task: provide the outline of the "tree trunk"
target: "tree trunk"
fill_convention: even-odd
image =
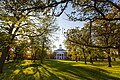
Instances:
[[[14,61],[17,60],[18,54],[16,53],[14,53],[15,55],[13,58]]]
[[[90,57],[90,63],[93,64],[93,60],[91,55],[91,51],[89,51]]]
[[[107,54],[108,52],[108,67],[112,67],[111,62],[110,51],[110,50],[109,48]]]
[[[3,71],[4,64],[7,56],[9,52],[10,47],[9,46],[2,49],[2,53],[0,61],[0,73],[4,72]]]
[[[93,64],[93,60],[91,56],[90,59],[90,63]]]
[[[43,60],[44,52],[45,45],[43,40],[42,49],[42,53],[40,57],[40,63],[43,64]]]
[[[120,60],[120,46],[118,49],[118,56]]]
[[[84,60],[86,65],[87,64],[86,57],[85,55]]]
[[[84,60],[85,64],[87,64],[86,59],[85,53],[84,55]]]
[[[33,50],[33,62],[37,61],[36,60],[36,53],[34,48]]]
[[[95,61],[99,61],[97,59],[97,55],[95,58]]]
[[[7,61],[11,60],[10,59],[10,54],[8,52]]]
[[[114,61],[116,61],[116,58],[114,58]]]
[[[43,64],[42,54],[40,54],[40,64]],[[42,52],[43,54],[43,51]]]
[[[85,64],[87,64],[86,60],[86,56],[84,52],[85,50],[86,49],[82,48],[84,55],[84,60]]]
[[[111,64],[111,58],[109,54],[108,55],[108,67],[112,67]]]
[[[79,56],[79,60],[80,62],[80,58]]]
[[[40,64],[43,64],[42,54],[40,54],[39,58],[40,56]]]
[[[77,54],[75,58],[75,59],[77,63]]]
[[[34,55],[33,58],[34,61],[33,62],[37,61],[36,60],[36,55]]]
[[[43,60],[41,59],[40,63],[43,64]]]

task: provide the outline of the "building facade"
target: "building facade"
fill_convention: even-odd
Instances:
[[[54,59],[66,59],[67,57],[67,51],[61,48],[63,47],[60,45],[59,44],[59,49],[55,50],[54,51]]]

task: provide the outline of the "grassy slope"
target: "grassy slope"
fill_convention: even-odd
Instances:
[[[56,60],[44,61],[46,62],[42,65],[37,64],[33,64],[32,61],[28,60],[30,61],[25,60],[27,61],[16,62],[12,62],[8,63],[5,64],[4,72],[6,73],[0,74],[0,80],[120,80],[120,61],[112,62],[113,66],[112,68],[107,67],[107,62],[96,62],[92,65],[88,63],[86,66],[83,62],[77,62],[77,63],[73,61],[61,60]]]

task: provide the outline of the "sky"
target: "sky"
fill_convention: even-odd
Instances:
[[[65,38],[63,32],[67,31],[67,29],[69,29],[73,28],[78,27],[82,28],[84,26],[84,22],[76,21],[78,22],[69,21],[67,20],[68,18],[64,12],[60,17],[57,17],[57,22],[56,20],[57,23],[60,28],[61,29],[57,32],[59,33],[58,36],[59,37],[58,40],[54,41],[54,46],[55,44],[56,48],[54,48],[54,50],[59,48],[60,43],[61,44],[63,49],[66,49],[63,42],[64,42]],[[70,4],[69,3],[67,10],[66,8],[65,12],[69,13],[72,9]]]

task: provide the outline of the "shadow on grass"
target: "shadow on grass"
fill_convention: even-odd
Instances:
[[[112,61],[112,65],[116,66],[120,66],[120,61]]]
[[[108,66],[108,61],[106,60],[102,61],[98,61],[94,62],[95,63],[91,65],[95,66],[99,66],[97,67],[102,66]],[[111,62],[112,66],[120,66],[120,60],[118,61],[113,61]],[[83,62],[83,64],[84,64],[84,63]]]
[[[41,65],[37,63],[36,64],[34,63],[29,64],[25,65],[25,61],[17,62],[6,63],[5,65],[4,72],[6,73],[0,74],[0,80],[81,80],[79,79],[84,80],[120,80],[120,78],[114,77],[106,74],[110,74],[107,71],[99,68],[84,66],[76,66],[72,65],[76,63],[72,62],[70,63],[68,62],[56,61],[52,60],[53,61],[45,61],[45,63]],[[24,65],[21,65],[22,64]]]
[[[58,80],[60,80],[59,77],[58,77],[52,73],[48,70],[47,71],[46,67],[44,67],[41,65],[37,63],[34,63],[25,65],[25,61],[20,61],[22,62],[18,61],[20,62],[15,61],[17,62],[12,62],[6,63],[4,69],[4,73],[2,74],[0,74],[0,80],[55,80],[53,79]]]
[[[52,68],[52,67],[58,69],[54,72],[59,72],[64,74],[60,74],[59,76],[64,77],[66,77],[66,79],[75,79],[73,80],[77,79],[81,79],[84,80],[82,79],[93,80],[120,80],[120,78],[119,78],[112,76],[111,76],[107,74],[111,74],[105,70],[98,68],[94,67],[82,66],[73,66],[74,63],[69,64],[64,62],[54,61],[55,62],[51,61],[53,62],[48,61],[50,62],[46,64],[48,66]],[[60,66],[57,66],[58,65]]]

